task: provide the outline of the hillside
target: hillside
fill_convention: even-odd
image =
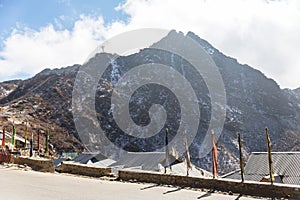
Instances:
[[[239,64],[236,59],[227,56],[190,31],[186,36],[194,39],[209,53],[216,64],[224,81],[227,101],[225,125],[218,143],[220,168],[223,174],[239,167],[238,160],[237,131],[241,132],[244,143],[244,151],[246,159],[250,152],[259,151],[266,151],[265,136],[264,131],[265,127],[269,128],[273,151],[300,151],[300,89],[295,90],[281,89],[275,81],[266,77],[265,75],[249,66]],[[10,128],[11,122],[15,122],[21,135],[26,120],[29,121],[31,131],[35,131],[39,125],[44,129],[51,127],[51,141],[58,152],[75,150],[80,151],[83,147],[75,127],[72,112],[72,95],[75,78],[80,66],[76,65],[52,70],[46,69],[28,80],[0,83],[1,95],[0,106],[4,109],[0,117],[1,123]],[[203,158],[198,158],[199,152],[199,145],[202,139],[201,132],[207,130],[207,125],[210,118],[210,99],[204,81],[189,71],[191,65],[174,54],[149,48],[142,50],[138,53],[123,57],[119,57],[108,67],[98,85],[96,95],[96,106],[97,116],[102,128],[106,130],[109,138],[127,150],[138,151],[154,150],[156,145],[162,145],[165,136],[159,135],[154,138],[155,143],[151,145],[143,143],[133,145],[125,138],[115,136],[113,131],[119,130],[110,111],[111,104],[110,99],[115,82],[134,66],[146,63],[159,63],[172,66],[178,71],[182,70],[187,72],[186,77],[199,88],[197,94],[201,106],[201,125],[197,136],[190,147],[192,161],[197,165],[205,169],[210,169],[210,156]],[[169,114],[167,121],[167,127],[176,127],[179,120],[178,116],[179,108],[173,106],[178,102],[166,88],[156,85],[149,87],[141,87],[134,93],[130,103],[131,116],[137,124],[144,126],[149,123],[149,117],[146,110],[154,103],[163,105]],[[86,65],[100,64],[101,57],[111,58],[110,54],[101,53],[92,58]],[[180,34],[173,31],[160,42],[172,41]],[[87,122],[91,123],[89,116],[87,109]]]

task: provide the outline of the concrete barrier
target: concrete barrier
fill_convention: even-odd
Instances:
[[[202,188],[216,190],[226,192],[231,192],[240,194],[256,196],[263,197],[271,197],[296,199],[300,199],[300,186],[292,185],[280,184],[276,184],[272,185],[269,183],[264,183],[252,182],[248,181],[243,183],[241,181],[225,179],[221,179],[201,178],[173,175],[157,173],[147,172],[140,172],[125,170],[119,170],[119,177],[121,180],[128,181],[146,182],[150,183],[165,184],[184,187]]]
[[[111,168],[107,168],[96,166],[90,166],[82,164],[71,162],[73,161],[64,161],[61,165],[61,170],[59,170],[63,173],[68,173],[82,175],[95,177],[110,176],[112,172]]]
[[[13,163],[21,165],[26,165],[32,168],[33,170],[43,172],[49,172],[53,173],[54,171],[54,167],[53,162],[51,159],[35,158],[28,157],[24,157],[20,156],[22,157],[17,157],[13,158]]]

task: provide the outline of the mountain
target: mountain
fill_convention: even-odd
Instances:
[[[52,70],[46,69],[41,72],[32,78],[22,81],[13,81],[0,83],[0,88],[6,88],[9,82],[11,90],[4,98],[0,99],[1,112],[0,117],[1,125],[7,130],[12,131],[12,124],[15,124],[17,133],[24,136],[25,125],[28,124],[29,133],[33,133],[34,141],[37,141],[37,129],[41,129],[43,131],[41,139],[41,143],[43,146],[45,139],[45,133],[48,128],[51,132],[50,136],[50,140],[56,151],[60,152],[67,151],[80,151],[84,149],[84,147],[80,141],[76,137],[76,133],[73,127],[71,109],[71,103],[72,87],[78,66],[75,66],[62,69]]]
[[[236,59],[226,56],[207,42],[190,31],[185,37],[190,37],[200,44],[211,57],[215,63],[223,79],[227,102],[224,128],[217,144],[219,151],[219,162],[221,174],[239,168],[238,154],[237,131],[241,132],[243,140],[243,150],[246,160],[250,152],[261,151],[266,151],[265,127],[268,127],[272,144],[272,151],[300,151],[300,89],[292,90],[286,89],[282,90],[274,80],[268,78],[259,71],[247,65],[240,65]],[[6,82],[0,84],[0,91],[1,95],[0,106],[4,109],[0,116],[1,122],[9,129],[14,121],[21,135],[24,125],[28,120],[31,131],[36,131],[38,125],[45,130],[50,127],[52,131],[50,139],[58,152],[67,151],[81,151],[84,147],[80,140],[86,140],[80,136],[76,130],[74,122],[80,120],[72,116],[72,95],[75,79],[78,71],[86,66],[101,65],[104,58],[110,61],[115,55],[100,53],[88,61],[84,66],[76,65],[55,70],[45,69],[31,79]],[[171,66],[188,79],[195,90],[200,105],[201,118],[197,136],[190,147],[192,162],[205,169],[210,170],[210,155],[199,159],[199,145],[203,139],[202,133],[208,129],[211,112],[211,105],[208,88],[201,77],[196,76],[188,62],[169,52],[151,48],[146,48],[137,53],[127,56],[121,56],[109,64],[96,88],[95,107],[98,121],[100,121],[101,128],[107,131],[106,136],[118,146],[131,151],[144,151],[153,150],[164,145],[164,134],[158,134],[146,142],[142,140],[134,140],[126,135],[116,136],[116,132],[123,133],[114,120],[111,110],[111,97],[113,88],[118,80],[135,66],[142,64],[160,63],[164,65]],[[170,137],[174,137],[174,133],[180,122],[180,110],[177,100],[169,89],[156,84],[149,84],[136,90],[130,99],[129,109],[132,120],[138,125],[145,126],[150,123],[150,117],[147,111],[151,108],[152,104],[160,104],[166,109],[167,115],[165,127],[170,128]],[[172,42],[176,41],[176,37],[182,37],[181,33],[172,31],[165,37],[151,47],[155,47],[158,43],[169,42],[171,46]],[[82,105],[85,123],[97,123],[90,116],[89,106],[83,100]],[[86,132],[90,134],[93,130],[86,127]],[[86,91],[82,85],[82,92]]]
[[[272,144],[272,151],[299,151],[300,147],[300,117],[299,119],[300,107],[299,95],[298,91],[281,90],[277,83],[273,80],[268,78],[259,71],[254,69],[247,65],[242,65],[238,63],[236,59],[231,58],[224,55],[205,41],[192,33],[187,34],[196,40],[209,52],[213,52],[211,55],[221,74],[225,85],[227,100],[226,119],[223,131],[219,141],[219,146],[225,149],[221,151],[221,158],[225,152],[224,159],[220,161],[224,169],[231,168],[233,159],[236,166],[238,159],[238,146],[236,133],[240,131],[242,135],[246,157],[251,152],[262,151],[266,151],[266,142],[264,128],[268,127]]]

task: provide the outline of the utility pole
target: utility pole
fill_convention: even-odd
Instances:
[[[169,156],[168,141],[168,135],[169,131],[168,128],[166,128],[165,133],[165,148],[166,146],[165,151],[166,149],[165,156],[165,162],[166,160],[165,167],[165,174],[167,171],[167,166],[170,165],[169,160]],[[171,170],[171,165],[170,168]]]
[[[267,145],[268,155],[269,169],[270,179],[272,186],[274,182],[274,173],[272,160],[271,151],[271,143],[268,131],[268,128],[264,129],[266,130],[266,135]]]
[[[238,136],[239,150],[240,158],[240,162],[241,176],[242,182],[244,182],[244,168],[243,159],[242,148],[242,144],[240,132],[238,132]]]

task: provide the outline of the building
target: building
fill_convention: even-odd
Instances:
[[[290,184],[300,185],[300,152],[272,152],[272,158],[274,174],[275,182],[279,183]],[[268,157],[268,152],[253,152],[250,156],[244,170],[245,180],[263,182],[270,182],[269,166]],[[241,175],[240,171],[236,171],[223,176],[223,178],[236,179],[241,180]]]
[[[188,169],[185,161],[177,158],[171,154],[169,154],[168,162],[166,159],[166,152],[128,152],[121,157],[118,161],[109,166],[110,167],[119,169],[138,170],[158,172],[165,173],[165,170],[167,170],[167,173],[179,175],[183,175],[183,176],[187,175],[187,170],[189,171],[188,174],[193,177],[212,177],[211,173],[197,167],[193,165]]]
[[[24,138],[17,134],[16,133],[14,138],[15,140],[15,146],[16,148],[20,148],[25,147],[25,140]],[[11,133],[5,132],[5,141],[6,145],[7,145],[11,148],[12,148],[11,141]],[[0,132],[0,140],[1,138],[0,142],[2,143],[3,133],[2,129]],[[27,144],[26,146],[29,146],[30,144],[30,143],[27,139],[26,144]]]
[[[211,173],[199,168],[194,165],[188,168],[187,164],[184,160],[176,158],[178,156],[173,156],[171,152],[166,160],[166,152],[126,152],[120,156],[120,158],[116,161],[106,157],[98,152],[84,152],[75,158],[72,162],[94,166],[107,167],[112,168],[113,173],[117,174],[119,170],[126,169],[124,170],[145,171],[156,172],[180,175],[186,176],[188,171],[189,176],[196,177],[212,177]],[[58,167],[61,165],[59,160],[54,164]]]
[[[111,165],[109,166],[111,167],[126,168],[138,168],[142,170],[151,171],[159,171],[159,165],[166,166],[173,165],[180,162],[176,159],[176,158],[170,155],[169,157],[170,163],[166,165],[165,152],[127,152],[126,154],[122,155],[118,161]]]

